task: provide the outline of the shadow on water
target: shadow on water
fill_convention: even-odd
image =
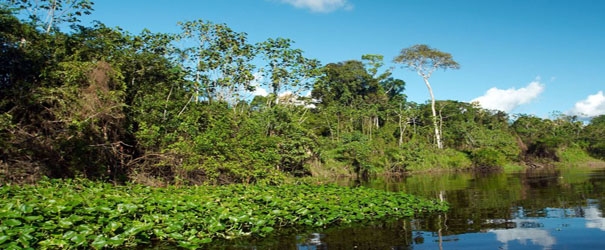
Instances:
[[[240,241],[219,241],[209,245],[209,249],[302,249],[306,250],[323,249],[515,249],[605,249],[605,219],[602,214],[605,198],[605,170],[601,169],[584,170],[576,169],[564,169],[562,170],[534,171],[518,173],[495,173],[489,174],[455,173],[435,175],[416,175],[404,178],[377,178],[356,184],[373,188],[396,192],[404,192],[435,199],[441,197],[449,203],[451,208],[447,213],[431,215],[425,218],[419,218],[362,224],[334,228],[316,229],[309,231],[284,231],[264,239],[247,239]],[[354,181],[344,181],[344,185],[355,185]]]

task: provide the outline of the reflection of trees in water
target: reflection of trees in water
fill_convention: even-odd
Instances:
[[[558,170],[546,171],[548,172],[541,171],[537,172],[533,171],[528,171],[523,175],[521,176],[521,180],[524,185],[525,186],[531,189],[537,189],[544,188],[557,187],[558,186],[560,174]]]
[[[333,232],[328,231],[324,234],[315,233],[298,237],[297,249],[312,250],[335,249],[399,249],[404,250],[413,248],[420,245],[435,246],[435,249],[448,249],[446,242],[461,241],[460,235],[468,233],[456,233],[452,229],[452,223],[459,228],[458,222],[451,220],[451,213],[446,214],[439,214],[431,217],[365,226],[340,229]],[[466,220],[466,226],[475,224],[482,228],[480,231],[495,234],[497,241],[501,243],[500,249],[508,249],[513,242],[524,245],[533,245],[545,249],[550,249],[557,244],[557,239],[550,232],[554,229],[545,226],[545,220],[552,220],[574,218],[586,218],[586,228],[595,228],[605,231],[605,220],[602,216],[602,212],[597,203],[584,200],[584,206],[569,208],[549,208],[543,209],[544,217],[532,217],[527,215],[535,214],[535,211],[528,211],[521,206],[508,211],[508,215],[501,219],[495,217],[474,221]],[[559,223],[558,227],[565,227],[566,223]]]
[[[569,238],[568,230],[582,230],[583,237],[587,238],[605,231],[605,221],[600,208],[605,207],[605,172],[574,172],[568,169],[559,173],[543,173],[501,174],[497,173],[478,176],[467,174],[441,176],[417,175],[409,178],[376,180],[360,183],[360,185],[397,192],[404,192],[434,199],[438,198],[441,190],[446,191],[440,194],[450,205],[450,210],[445,214],[435,214],[425,217],[382,223],[347,225],[335,228],[319,229],[313,231],[321,234],[302,233],[298,230],[292,233],[253,243],[259,249],[377,249],[438,249],[441,245],[444,249],[464,249],[465,245],[478,250],[476,240],[485,245],[485,249],[494,249],[498,246],[516,248],[516,244],[533,244],[532,249],[556,247],[560,244],[568,244]],[[226,245],[234,245],[233,241],[229,241]],[[558,239],[560,234],[567,235]],[[599,239],[592,239],[598,244]],[[452,248],[453,244],[460,247]],[[495,248],[488,248],[494,244]],[[561,230],[561,234],[555,233]]]
[[[412,241],[412,227],[409,220],[403,220],[388,222],[363,225],[347,226],[325,230],[320,233],[313,233],[297,236],[297,249],[312,250],[335,249],[393,249],[406,250],[411,249]]]
[[[439,190],[446,190],[442,195],[450,204],[451,210],[445,215],[435,215],[425,218],[418,218],[411,221],[410,225],[413,232],[410,237],[412,246],[436,244],[435,249],[441,245],[447,250],[447,241],[462,239],[461,235],[476,232],[490,232],[496,235],[498,241],[506,247],[513,242],[524,244],[533,244],[541,248],[547,249],[555,245],[558,240],[548,232],[570,226],[565,221],[557,222],[556,228],[551,228],[544,222],[568,218],[586,218],[586,227],[598,228],[605,231],[605,220],[597,208],[604,202],[603,198],[587,202],[589,197],[600,197],[605,191],[605,184],[602,180],[605,174],[587,175],[579,172],[555,170],[514,174],[501,174],[497,173],[474,178],[468,174],[455,177],[447,176],[442,179],[433,176],[424,178],[420,175],[405,179],[404,185],[394,182],[374,182],[375,187],[386,187],[398,190],[420,190],[419,195],[432,198],[439,197]],[[448,179],[461,181],[452,186],[443,185]]]
[[[579,177],[584,176],[575,172],[570,173],[557,171],[535,171],[530,173],[510,174],[501,174],[497,173],[472,179],[467,177],[467,187],[463,189],[446,189],[445,196],[452,208],[447,214],[447,229],[442,230],[443,236],[475,232],[484,232],[495,229],[512,229],[520,226],[512,221],[514,218],[545,217],[556,211],[563,216],[583,217],[587,198],[605,192],[603,181]],[[437,232],[439,228],[437,223],[438,215],[431,217],[414,221],[419,224],[417,228],[423,230]],[[538,227],[526,221],[521,228],[534,228]],[[424,194],[434,198],[438,193],[433,186],[433,192]],[[418,181],[422,176],[417,176],[414,182],[427,183],[430,181]],[[437,182],[433,177],[428,179]],[[518,214],[520,208],[523,214]],[[415,188],[406,188],[410,191]]]

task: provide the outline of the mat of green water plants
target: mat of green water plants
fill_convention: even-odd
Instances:
[[[99,248],[143,245],[158,241],[169,242],[185,248],[197,248],[217,238],[262,237],[277,229],[291,227],[325,227],[355,222],[408,217],[424,213],[447,211],[447,204],[399,193],[389,192],[360,187],[352,188],[329,185],[292,184],[279,186],[251,185],[207,186],[155,188],[136,185],[115,186],[110,184],[80,180],[48,180],[32,186],[3,185],[0,189],[0,249],[36,248]]]

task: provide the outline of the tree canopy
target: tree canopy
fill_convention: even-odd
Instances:
[[[451,55],[424,45],[416,45],[402,50],[394,60],[422,76],[431,94],[431,105],[409,102],[405,92],[406,82],[391,75],[393,69],[383,62],[384,56],[376,54],[360,55],[360,59],[324,63],[309,57],[288,38],[272,38],[253,44],[249,42],[247,34],[207,20],[183,21],[179,33],[157,33],[147,30],[134,34],[96,22],[88,26],[78,24],[78,17],[92,11],[92,1],[49,0],[45,1],[10,1],[0,6],[0,181],[34,182],[44,177],[63,178],[79,177],[116,182],[133,182],[156,186],[196,184],[257,183],[283,183],[287,178],[313,175],[317,176],[395,174],[432,168],[466,169],[514,164],[531,166],[569,160],[565,150],[578,150],[594,158],[604,158],[604,118],[600,116],[585,124],[572,117],[560,114],[550,119],[486,110],[473,104],[434,98],[428,79],[436,69],[459,69]],[[21,15],[31,9],[45,10],[55,20],[42,24],[39,15]],[[268,95],[252,96],[255,88],[267,88]],[[68,33],[58,29],[60,23],[72,25]]]

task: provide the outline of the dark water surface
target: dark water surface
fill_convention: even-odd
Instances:
[[[561,170],[537,171],[509,174],[482,174],[466,173],[431,175],[422,174],[400,179],[376,179],[360,184],[369,187],[396,192],[405,192],[425,197],[437,199],[441,197],[451,204],[450,212],[420,218],[314,230],[285,232],[263,240],[231,241],[215,242],[209,249],[365,249],[444,249],[448,250],[461,249],[489,249],[500,250],[526,249],[579,250],[605,249],[605,220],[602,215],[605,204],[605,170],[601,169],[563,169]]]

